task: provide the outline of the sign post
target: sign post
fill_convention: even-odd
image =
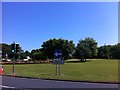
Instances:
[[[58,77],[58,64],[56,64],[56,74]]]
[[[59,69],[58,74],[59,76],[60,74],[60,64],[58,64],[58,71]]]
[[[54,55],[56,59],[51,62],[54,64],[56,64],[56,74],[57,76],[60,75],[60,64],[64,64],[64,60],[61,59],[62,55],[62,54],[61,50],[55,50]]]

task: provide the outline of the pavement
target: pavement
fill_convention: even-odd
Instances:
[[[106,88],[111,88],[110,90],[112,89],[115,90],[114,88],[118,88],[118,85],[120,85],[120,84],[113,84],[99,83],[93,83],[81,82],[77,82],[61,81],[51,80],[35,79],[21,78],[17,77],[3,76],[2,77],[2,85],[0,85],[0,87],[4,89],[7,88],[13,88],[11,89],[16,88],[20,89],[27,88],[31,89],[34,88],[104,88],[108,89]]]

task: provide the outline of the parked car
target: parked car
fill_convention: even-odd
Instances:
[[[2,62],[11,62],[11,59],[3,59]]]

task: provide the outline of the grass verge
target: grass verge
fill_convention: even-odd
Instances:
[[[87,62],[78,62],[78,60],[77,60],[73,59],[75,60],[70,60],[66,61],[66,63],[65,64],[60,66],[61,68],[61,75],[59,76],[54,75],[56,74],[56,65],[50,64],[19,64],[15,65],[15,72],[17,76],[30,77],[38,78],[53,79],[68,80],[72,80],[79,81],[77,80],[84,81],[101,82],[112,82],[117,83],[118,81],[118,60],[87,60]],[[12,65],[4,65],[4,69],[3,73],[8,74],[12,74]]]

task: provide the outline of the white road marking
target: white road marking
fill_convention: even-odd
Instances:
[[[16,87],[6,86],[0,85],[0,87],[5,88],[14,88]]]

